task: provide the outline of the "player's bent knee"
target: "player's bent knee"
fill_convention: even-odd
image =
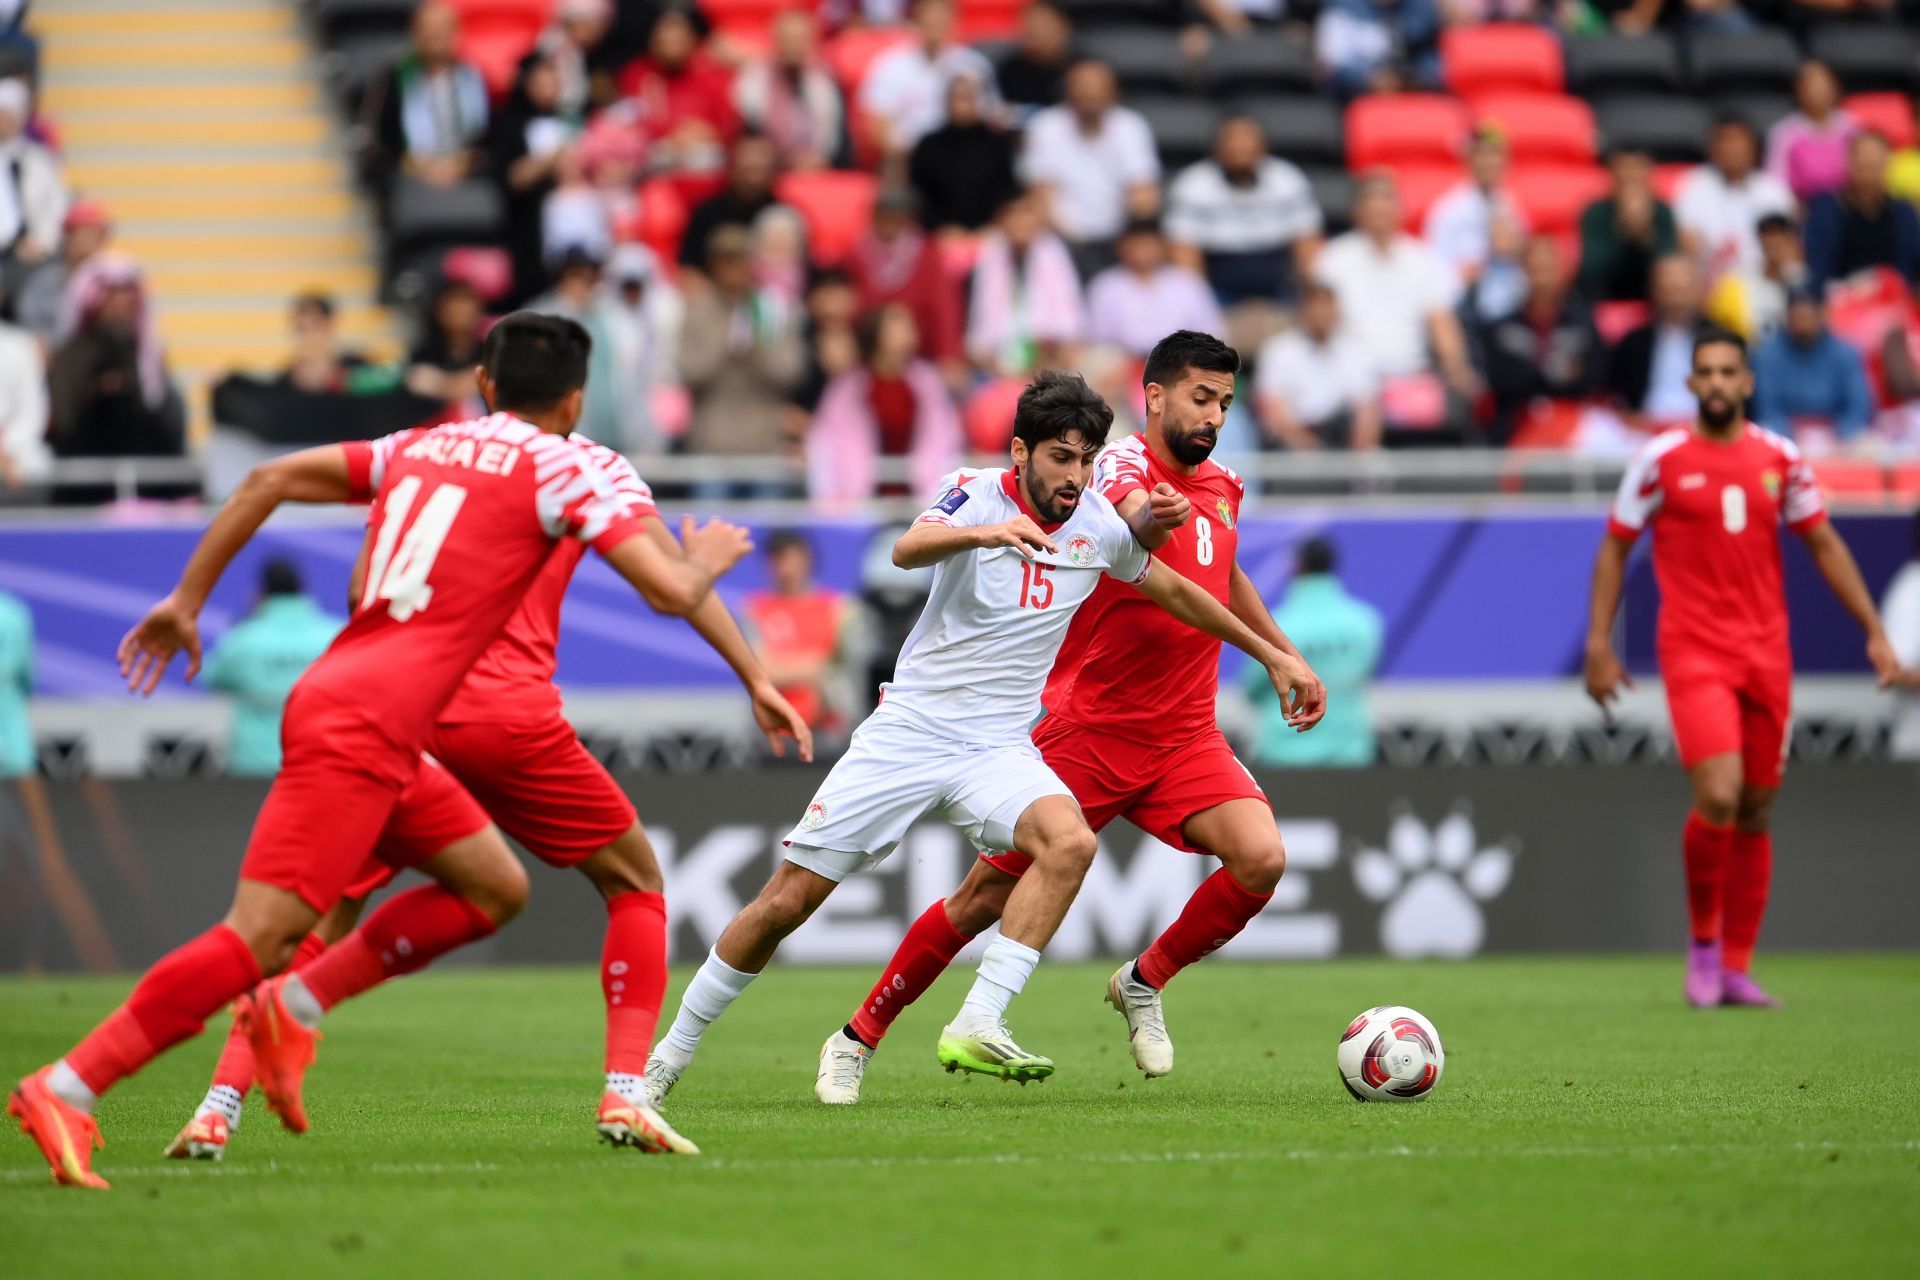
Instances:
[[[642,828],[637,823],[625,833],[596,852],[580,865],[580,869],[606,900],[631,892],[663,893],[664,882],[657,858]]]
[[[1037,864],[1044,863],[1056,871],[1084,876],[1097,854],[1097,838],[1090,830],[1083,826],[1077,829],[1049,833],[1038,841],[1032,854]]]
[[[1739,828],[1746,831],[1763,832],[1770,829],[1771,813],[1776,792],[1769,788],[1748,788],[1740,796],[1734,821]]]
[[[1270,840],[1263,840],[1235,853],[1231,858],[1223,858],[1223,862],[1234,879],[1243,887],[1255,893],[1271,893],[1283,877],[1287,862],[1284,844],[1276,832]]]
[[[517,916],[530,898],[530,883],[524,867],[510,855],[496,867],[490,867],[487,875],[464,889],[462,894],[498,928]]]

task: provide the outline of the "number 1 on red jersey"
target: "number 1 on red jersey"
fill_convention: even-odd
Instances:
[[[422,484],[418,476],[408,475],[397,482],[388,497],[384,515],[370,559],[361,605],[365,609],[378,600],[388,600],[388,613],[395,621],[404,622],[429,604],[434,591],[427,580],[434,563],[468,494],[464,487],[445,483],[435,487],[402,539],[401,534]]]

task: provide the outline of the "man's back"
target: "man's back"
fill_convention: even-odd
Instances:
[[[210,653],[204,678],[208,686],[230,695],[235,703],[228,765],[230,772],[251,776],[269,776],[279,768],[281,713],[290,691],[303,674],[327,649],[343,625],[342,620],[324,612],[308,597],[298,594],[269,595],[250,616],[226,633]]]
[[[1262,716],[1254,757],[1260,763],[1296,766],[1369,764],[1374,757],[1375,737],[1367,689],[1381,656],[1383,618],[1373,606],[1348,594],[1339,580],[1330,574],[1309,574],[1296,577],[1274,619],[1326,685],[1328,692],[1327,715],[1311,734],[1299,734],[1286,724],[1265,672],[1255,668],[1248,676],[1248,685]]]

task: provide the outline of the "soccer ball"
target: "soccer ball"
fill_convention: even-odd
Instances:
[[[1363,1012],[1350,1023],[1340,1041],[1337,1053],[1339,1072],[1349,1092],[1359,1101],[1411,1101],[1426,1098],[1440,1080],[1444,1065],[1444,1053],[1438,1033],[1431,1022],[1417,1011],[1401,1006],[1379,1006]]]

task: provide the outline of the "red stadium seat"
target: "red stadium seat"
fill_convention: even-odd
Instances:
[[[1684,163],[1656,164],[1653,179],[1655,193],[1658,199],[1670,205],[1676,200],[1680,183],[1698,166]]]
[[[1597,131],[1591,107],[1582,99],[1561,95],[1502,93],[1478,98],[1473,105],[1476,122],[1496,126],[1507,139],[1513,160],[1519,164],[1535,161],[1584,165],[1592,162],[1597,154]]]
[[[781,179],[775,188],[778,199],[798,210],[809,224],[809,247],[815,261],[829,266],[843,262],[868,227],[878,192],[878,178],[870,173],[852,171],[818,170],[792,173]]]
[[[1462,102],[1437,94],[1370,95],[1357,99],[1346,111],[1345,128],[1350,169],[1361,170],[1378,166],[1459,164],[1468,132],[1468,114]]]
[[[1897,92],[1876,92],[1851,95],[1842,104],[1865,127],[1883,134],[1896,149],[1914,146],[1916,136],[1911,99],[1906,94]]]
[[[1410,233],[1419,234],[1429,210],[1439,197],[1465,179],[1465,170],[1456,163],[1448,165],[1408,165],[1394,166],[1392,172],[1403,207],[1403,225]]]
[[[1598,303],[1594,309],[1595,326],[1602,340],[1609,346],[1615,345],[1629,332],[1651,320],[1651,309],[1648,303],[1640,301],[1610,301]]]
[[[496,303],[511,290],[513,279],[512,259],[504,249],[487,246],[471,246],[451,249],[442,257],[441,274],[447,281],[465,283],[475,290],[485,302]]]
[[[510,89],[516,77],[520,60],[531,50],[545,23],[545,13],[527,5],[514,8],[486,8],[463,16],[458,43],[459,54],[482,72],[490,91],[496,98],[503,97]]]
[[[653,250],[659,261],[671,271],[679,259],[680,244],[688,219],[688,209],[676,188],[668,181],[653,179],[641,184],[638,190],[639,203],[638,214],[632,224],[618,229],[623,238],[630,238],[646,245]]]
[[[1888,478],[1890,489],[1896,499],[1904,505],[1910,505],[1920,500],[1920,463],[1902,463],[1893,466],[1890,470]]]
[[[1022,13],[1028,0],[961,0],[957,23],[957,38],[967,43],[1011,37],[1017,33]]]
[[[1556,234],[1576,229],[1581,215],[1592,201],[1603,197],[1610,186],[1606,170],[1590,164],[1577,165],[1518,165],[1509,176],[1509,190],[1527,219],[1530,230],[1536,233]]]
[[[847,30],[834,37],[827,45],[825,53],[826,59],[850,102],[855,98],[867,73],[880,57],[894,49],[913,42],[915,36],[911,29],[903,27],[868,27]]]
[[[701,0],[700,9],[714,27],[764,27],[770,24],[774,16],[783,9],[790,7],[802,7],[790,0]]]
[[[1812,461],[1812,466],[1816,480],[1825,494],[1883,498],[1887,491],[1887,474],[1878,461],[1836,457]]]
[[[471,24],[488,22],[503,19],[543,26],[549,21],[555,0],[449,0],[451,7],[460,14],[463,30]]]
[[[971,452],[997,455],[1006,452],[1012,437],[1012,426],[1018,400],[1026,385],[1024,379],[1004,378],[989,383],[979,389],[967,400],[962,414]]]
[[[1486,92],[1518,90],[1558,93],[1564,88],[1564,63],[1560,43],[1548,28],[1527,24],[1490,23],[1446,27],[1440,41],[1443,79],[1448,89],[1456,95],[1473,99]]]

